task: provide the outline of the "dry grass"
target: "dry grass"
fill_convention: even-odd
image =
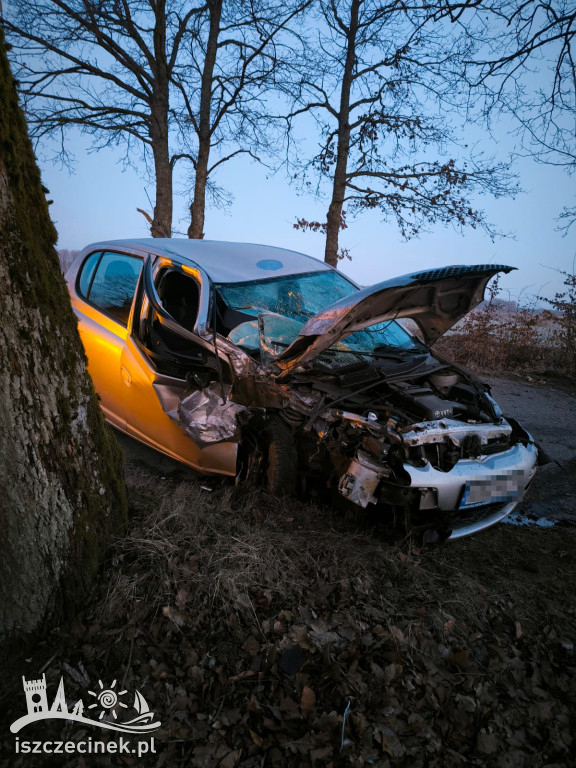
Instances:
[[[36,669],[44,668],[51,690],[65,674],[67,691],[79,697],[83,689],[68,675],[71,668],[83,669],[91,681],[121,679],[123,688],[140,690],[164,723],[155,738],[162,755],[149,756],[138,765],[205,768],[274,766],[280,768],[377,765],[454,768],[463,764],[500,767],[564,765],[573,745],[569,722],[569,709],[575,705],[573,687],[574,661],[566,649],[576,625],[572,594],[576,564],[574,536],[558,531],[538,532],[501,527],[469,540],[423,551],[404,543],[392,544],[365,521],[338,516],[329,509],[259,493],[240,493],[225,484],[210,493],[198,483],[140,479],[129,488],[134,513],[125,538],[118,542],[98,595],[74,624],[53,637],[42,662],[33,660]],[[7,722],[19,715],[21,678],[15,673],[5,715]],[[31,768],[30,757],[11,754],[5,768]],[[68,730],[63,738],[80,738],[83,734]],[[52,723],[47,738],[58,735]],[[76,766],[72,758],[60,768]]]
[[[354,531],[353,524],[327,510],[290,499],[271,498],[266,493],[243,493],[229,486],[210,493],[194,482],[185,482],[155,504],[148,501],[146,512],[136,518],[127,537],[119,543],[115,557],[123,568],[114,572],[108,598],[102,609],[111,615],[133,598],[147,611],[177,604],[179,590],[185,589],[187,610],[195,610],[207,604],[215,609],[242,610],[251,607],[254,596],[267,590],[270,601],[276,597],[298,596],[316,580],[328,576],[328,570],[338,563],[339,581],[355,579],[359,582],[370,578],[372,558],[380,559],[389,572],[397,570],[395,550],[359,531]]]
[[[322,507],[222,486],[210,494],[195,482],[146,490],[146,508],[138,513],[125,540],[118,545],[107,597],[96,610],[100,627],[133,626],[128,677],[162,702],[176,683],[209,722],[220,722],[222,710],[251,724],[221,726],[206,743],[199,734],[194,714],[170,724],[164,736],[173,739],[170,754],[175,765],[216,766],[242,744],[242,765],[268,764],[281,766],[329,765],[338,754],[345,702],[351,702],[352,717],[347,729],[357,755],[374,763],[387,754],[391,765],[416,764],[423,749],[430,751],[430,766],[460,765],[461,754],[477,765],[531,765],[545,738],[547,761],[563,766],[568,747],[568,704],[564,699],[569,672],[562,643],[574,633],[575,611],[563,611],[574,567],[566,550],[563,561],[555,556],[563,539],[561,531],[542,534],[502,527],[469,540],[426,551],[389,541],[365,521],[348,519]],[[281,664],[297,648],[306,664],[297,674],[286,673]],[[314,713],[306,716],[300,703],[314,692]],[[556,713],[553,725],[539,718],[540,709]],[[512,722],[518,747],[506,744]],[[538,706],[527,709],[524,702],[537,696]],[[554,602],[545,587],[556,583]],[[530,564],[537,546],[540,564]],[[382,727],[395,746],[381,739]],[[191,746],[181,752],[179,738]],[[567,589],[557,582],[561,572]]]
[[[436,351],[448,358],[475,370],[497,374],[523,371],[560,378],[570,378],[571,366],[560,339],[559,332],[564,322],[563,317],[549,312],[537,310],[535,305],[519,306],[510,302],[501,302],[498,298],[500,291],[497,278],[488,288],[489,297],[486,303],[475,309],[456,324],[451,332],[440,339],[435,346]]]
[[[139,621],[150,621],[162,614],[180,627],[193,624],[193,617],[206,610],[227,615],[232,613],[249,625],[264,606],[268,616],[287,608],[294,611],[311,600],[322,610],[340,598],[357,616],[388,623],[405,619],[408,636],[416,605],[437,604],[439,594],[448,594],[438,612],[430,616],[433,631],[439,631],[450,618],[451,605],[457,608],[460,618],[457,633],[481,629],[486,620],[485,605],[477,602],[478,584],[452,563],[449,550],[438,550],[430,557],[407,542],[395,544],[365,522],[336,515],[332,510],[290,499],[278,499],[259,492],[244,493],[227,486],[209,494],[197,483],[186,481],[154,503],[148,493],[147,510],[134,519],[130,532],[118,545],[115,556],[117,567],[111,570],[107,599],[99,605],[99,618],[107,623],[137,617]],[[454,579],[459,583],[456,597],[451,586]]]
[[[521,370],[543,370],[558,367],[560,360],[557,351],[549,340],[548,320],[542,314],[526,309],[516,309],[498,310],[491,306],[473,312],[457,325],[452,333],[440,339],[435,348],[440,354],[479,371],[506,372]]]

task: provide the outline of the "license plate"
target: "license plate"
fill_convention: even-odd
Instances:
[[[486,478],[473,479],[466,483],[460,505],[460,509],[513,501],[519,501],[523,494],[523,470],[509,470]]]

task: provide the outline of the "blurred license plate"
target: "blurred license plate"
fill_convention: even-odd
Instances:
[[[523,470],[508,470],[507,472],[485,478],[470,480],[465,486],[463,495],[460,504],[460,508],[467,508],[511,501],[518,501],[522,498],[523,486]]]

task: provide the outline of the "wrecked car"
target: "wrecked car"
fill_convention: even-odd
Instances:
[[[509,272],[512,267],[493,265],[443,267],[402,276],[362,289],[340,272],[307,255],[268,246],[199,240],[137,239],[96,243],[84,249],[68,272],[67,279],[92,378],[107,421],[127,434],[203,473],[229,476],[244,484],[260,484],[276,495],[317,484],[342,505],[372,510],[393,526],[439,538],[455,538],[479,531],[503,519],[519,503],[535,472],[538,451],[531,437],[512,417],[504,417],[487,386],[467,370],[431,352],[430,346],[482,300],[487,282],[498,272]],[[417,323],[419,335],[409,332],[405,318]]]

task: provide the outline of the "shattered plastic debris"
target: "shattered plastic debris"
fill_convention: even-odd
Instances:
[[[254,352],[259,350],[259,332],[257,319],[242,323],[234,328],[227,337],[229,341],[238,346],[248,350]]]
[[[390,476],[391,472],[390,468],[375,460],[365,451],[358,450],[355,459],[351,460],[346,471],[340,478],[338,489],[340,494],[352,502],[365,509],[370,503],[376,504],[378,500],[374,494],[382,478]]]
[[[181,426],[196,443],[202,445],[208,445],[220,442],[239,439],[239,431],[236,416],[247,408],[223,398],[220,383],[212,382],[208,387],[194,392],[184,397],[180,402],[178,410],[179,422]],[[224,392],[227,398],[229,387],[224,387]]]
[[[519,526],[536,526],[542,528],[550,528],[555,526],[555,521],[542,516],[540,517],[532,517],[517,513],[512,513],[505,518],[503,522],[510,525]]]

